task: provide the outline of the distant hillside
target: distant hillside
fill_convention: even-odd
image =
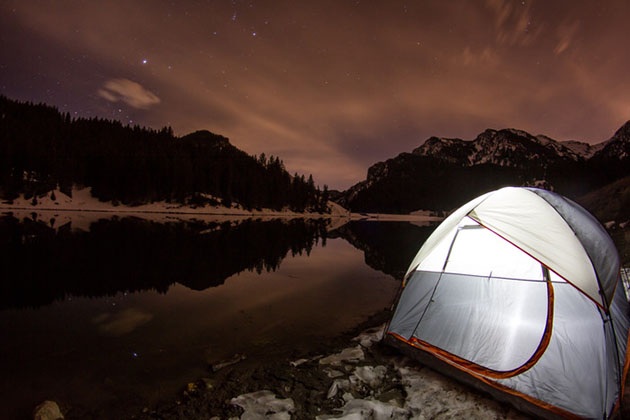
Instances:
[[[534,136],[524,131],[512,129],[487,130],[470,140],[431,137],[410,153],[402,153],[396,157],[373,165],[368,170],[367,179],[355,185],[337,197],[339,204],[356,212],[406,213],[420,209],[437,211],[450,210],[485,192],[508,185],[545,187],[572,198],[579,197],[624,177],[630,175],[630,121],[617,131],[611,139],[594,146],[574,141],[560,142],[543,135]]]
[[[69,114],[62,114],[54,108],[43,104],[22,103],[0,96],[0,199],[11,200],[21,194],[35,198],[58,188],[70,196],[73,185],[91,187],[92,192],[98,199],[132,205],[163,201],[194,205],[217,204],[228,206],[235,202],[248,209],[268,208],[275,210],[289,209],[293,211],[327,211],[328,191],[316,187],[311,176],[289,175],[279,157],[253,157],[233,146],[227,138],[207,131],[200,131],[181,137],[174,136],[170,126],[157,130],[123,125],[119,122],[101,119],[72,119]]]
[[[606,185],[583,196],[577,198],[577,202],[586,208],[595,215],[598,219],[604,223],[614,221],[621,223],[630,221],[630,175],[607,185]]]

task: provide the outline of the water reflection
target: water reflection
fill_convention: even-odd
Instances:
[[[0,219],[0,263],[2,267],[0,306],[0,333],[4,345],[0,346],[0,392],[5,402],[2,413],[10,418],[28,418],[34,405],[46,399],[55,399],[72,407],[75,417],[120,418],[122,414],[174,396],[185,383],[208,374],[208,365],[242,352],[250,358],[278,357],[287,359],[326,343],[328,339],[359,324],[373,314],[389,307],[401,283],[366,264],[364,255],[378,255],[387,236],[395,233],[397,228],[351,225],[334,233],[327,233],[327,220],[243,220],[239,222],[191,221],[180,223],[159,223],[133,218],[116,218],[94,222],[89,231],[73,230],[70,226],[7,217]],[[387,257],[369,257],[383,262],[384,270],[397,271],[398,264],[388,260],[397,253],[388,247],[406,242],[393,240],[385,249]],[[355,248],[349,241],[360,244],[362,251]]]
[[[89,231],[72,230],[70,223],[56,229],[49,223],[26,218],[21,221],[11,216],[0,217],[0,265],[2,269],[0,308],[19,307],[36,307],[69,297],[96,297],[111,296],[117,293],[153,290],[164,293],[176,282],[194,290],[202,290],[222,284],[227,277],[245,270],[254,270],[258,273],[277,269],[286,255],[308,254],[318,241],[325,241],[326,224],[325,220],[307,220],[303,219],[258,221],[247,219],[237,222],[211,222],[193,221],[174,223],[159,223],[131,217],[103,219],[91,224]]]
[[[342,226],[333,233],[330,237],[341,237],[365,253],[365,263],[374,269],[390,275],[396,279],[401,280],[414,256],[424,242],[436,227],[435,223],[388,222],[360,221],[352,221]]]

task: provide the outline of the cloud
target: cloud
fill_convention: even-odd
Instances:
[[[153,315],[133,308],[129,308],[115,314],[103,313],[92,320],[98,327],[101,333],[114,336],[119,336],[127,334],[150,321],[153,317]]]
[[[572,43],[575,36],[581,24],[577,21],[570,24],[564,24],[559,26],[557,30],[558,43],[554,49],[554,53],[557,55],[561,54],[569,48]]]
[[[160,98],[150,91],[146,89],[138,83],[127,79],[110,79],[102,88],[98,90],[98,95],[111,102],[117,102],[121,101],[137,109],[147,109],[161,102]]]
[[[529,2],[518,2],[507,0],[486,0],[486,5],[495,15],[496,40],[500,45],[517,46],[527,46],[532,44],[538,37],[541,31],[541,27],[535,28],[532,27],[532,19]]]
[[[473,66],[478,65],[487,66],[491,68],[495,68],[500,62],[500,58],[496,52],[492,48],[488,47],[483,48],[483,50],[479,51],[475,51],[467,46],[459,57],[457,56],[455,57],[461,59],[461,63],[465,66]]]
[[[54,3],[5,0],[13,25],[0,25],[1,36],[25,50],[19,55],[0,49],[0,61],[8,62],[6,94],[29,100],[53,100],[42,92],[55,93],[53,105],[82,110],[127,119],[127,114],[139,124],[154,127],[170,125],[179,136],[203,128],[227,136],[233,144],[248,153],[280,156],[289,171],[313,175],[317,183],[341,189],[361,180],[370,165],[414,148],[431,135],[471,139],[486,128],[516,127],[562,139],[602,141],[612,128],[628,120],[630,85],[625,74],[630,56],[622,53],[630,32],[624,19],[630,8],[630,2],[617,1],[613,7],[594,2],[490,0],[471,2],[448,2],[433,0],[418,2],[383,2],[295,2],[281,0],[250,7],[239,2],[192,3],[184,10],[165,2],[131,2],[120,0],[97,4],[72,0],[73,7],[57,8]],[[45,63],[50,74],[34,83],[30,72]],[[127,112],[118,114],[103,104],[125,105]],[[128,78],[102,79],[101,75],[124,75]],[[72,58],[78,65],[68,66],[64,58]],[[140,64],[148,56],[150,64]]]

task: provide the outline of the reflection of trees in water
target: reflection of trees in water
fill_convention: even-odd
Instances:
[[[21,221],[9,216],[0,218],[0,308],[39,306],[63,299],[67,296],[100,297],[123,292],[155,290],[164,294],[175,281],[197,291],[220,285],[231,275],[245,270],[268,271],[276,270],[290,251],[292,255],[310,252],[319,239],[325,242],[326,221],[301,219],[261,221],[245,220],[237,224],[198,221],[170,223],[158,223],[135,218],[113,218],[93,223],[89,232],[71,230],[69,225],[54,229],[48,224],[27,219]]]
[[[364,251],[366,265],[392,276],[397,280],[401,280],[414,257],[424,242],[433,231],[437,225],[425,226],[418,226],[408,222],[384,222],[362,221],[352,221],[335,230],[334,234],[346,240],[358,249]],[[332,232],[329,237],[333,236]]]

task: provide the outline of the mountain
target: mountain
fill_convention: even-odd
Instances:
[[[590,145],[590,144],[573,140],[565,141],[559,143],[586,159],[591,157],[605,146],[606,142],[602,142],[595,145]]]
[[[175,136],[170,126],[157,130],[134,126],[123,126],[121,122],[94,118],[72,118],[45,104],[20,103],[0,95],[0,199],[9,201],[22,194],[36,201],[37,197],[58,189],[70,196],[74,185],[90,187],[93,194],[102,201],[135,205],[161,201],[180,203],[188,205],[219,204],[229,207],[235,202],[248,209],[266,208],[276,210],[289,209],[293,211],[325,211],[329,193],[318,189],[310,176],[306,179],[303,175],[289,175],[279,157],[251,156],[231,144],[227,138],[204,129],[181,137]]]
[[[587,209],[602,222],[617,221],[619,222],[630,221],[630,175],[594,190],[576,199],[577,202]]]
[[[577,161],[582,158],[576,151],[545,136],[539,136],[535,137],[521,130],[507,129],[497,131],[489,129],[482,133],[473,141],[432,137],[411,153],[421,156],[437,157],[462,166],[470,166],[486,164],[492,164],[500,166],[517,167],[527,161],[538,159],[547,165],[551,165],[560,160],[568,160]]]
[[[609,141],[602,143],[601,149],[596,152],[592,157],[593,160],[598,161],[614,163],[620,162],[621,164],[630,162],[630,121],[627,121],[622,127],[617,130]]]
[[[560,142],[543,135],[534,136],[524,131],[514,129],[486,130],[472,140],[431,137],[411,152],[402,153],[395,157],[373,165],[368,169],[367,178],[339,195],[338,203],[355,212],[377,212],[406,213],[420,209],[439,211],[449,210],[485,192],[508,185],[531,186],[540,186],[554,190],[569,197],[578,197],[630,174],[630,120],[616,132],[611,139],[593,146],[575,141]]]

